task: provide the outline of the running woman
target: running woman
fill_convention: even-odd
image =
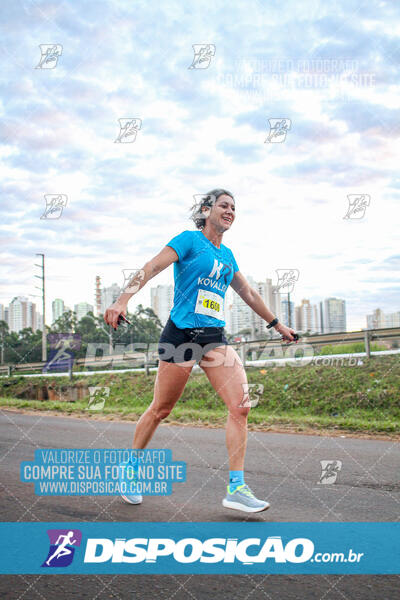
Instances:
[[[104,321],[116,330],[120,315],[125,317],[129,299],[151,279],[174,262],[174,304],[167,322],[162,332],[158,346],[159,364],[155,384],[153,401],[136,424],[132,449],[142,449],[146,447],[160,422],[167,417],[182,394],[194,364],[198,362],[213,387],[227,406],[226,443],[229,460],[229,483],[226,495],[222,502],[224,507],[250,512],[260,512],[270,507],[268,502],[257,499],[244,480],[244,465],[247,440],[247,421],[250,405],[246,372],[238,354],[228,343],[224,334],[224,296],[229,285],[261,317],[281,334],[283,340],[293,341],[295,332],[282,324],[266,306],[258,292],[253,289],[241,273],[231,250],[222,243],[223,234],[230,229],[235,219],[235,199],[228,190],[216,189],[203,196],[199,204],[192,208],[192,218],[197,229],[193,231],[187,230],[174,237],[155,257],[145,264],[140,272],[129,283],[132,293],[124,292],[105,312]],[[132,504],[142,503],[142,494],[121,495],[124,500]],[[132,469],[132,465],[123,465]]]

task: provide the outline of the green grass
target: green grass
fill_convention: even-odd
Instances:
[[[320,355],[355,353],[361,353],[366,351],[364,342],[353,342],[355,343],[334,345],[330,344],[324,345],[319,352]],[[381,343],[372,342],[370,345],[371,352],[382,351],[388,350],[387,346]]]
[[[295,429],[299,431],[314,430],[336,430],[358,432],[400,434],[400,357],[396,356],[365,358],[362,366],[324,366],[316,365],[272,367],[263,369],[249,368],[247,374],[249,383],[261,384],[265,387],[257,405],[251,409],[248,420],[250,428],[265,430],[276,427]],[[130,373],[94,374],[89,377],[74,376],[73,383],[94,386],[110,386],[110,395],[102,411],[87,411],[88,394],[82,401],[72,402],[30,400],[16,397],[31,386],[39,384],[39,380],[26,379],[20,376],[0,379],[0,406],[36,410],[43,410],[82,415],[89,417],[100,415],[105,417],[137,420],[152,400],[156,372],[151,372],[147,377],[145,373]],[[227,409],[203,373],[192,373],[181,398],[165,422],[189,423],[210,426],[223,426],[226,420]],[[53,381],[56,386],[69,385],[69,377],[55,378],[40,378],[40,385],[49,384]]]

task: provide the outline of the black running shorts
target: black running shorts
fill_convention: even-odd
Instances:
[[[224,332],[224,327],[209,327],[189,328],[181,329],[176,326],[173,321],[169,318],[161,334],[158,347],[158,353],[159,359],[167,362],[180,363],[195,359],[198,362],[210,350],[218,346],[224,345],[228,345]]]

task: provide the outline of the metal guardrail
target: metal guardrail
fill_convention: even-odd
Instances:
[[[306,336],[299,336],[303,343],[306,342],[314,346],[317,346],[329,344],[339,344],[361,342],[365,342],[367,337],[369,341],[378,340],[376,339],[386,340],[400,338],[400,328],[385,328],[387,329],[366,330],[351,332],[337,332],[329,334],[318,334]],[[257,347],[265,343],[280,342],[280,338],[272,338],[269,340],[255,340],[245,342],[249,350],[254,346]],[[234,342],[230,345],[241,345],[243,342]]]
[[[365,353],[368,359],[371,355],[371,341],[378,340],[400,340],[400,328],[386,328],[384,329],[366,330],[351,332],[341,332],[329,334],[322,334],[300,337],[301,345],[307,345],[318,349],[322,346],[329,344],[340,344],[360,342],[365,342]],[[150,367],[158,364],[157,350],[146,353],[141,352],[107,355],[90,358],[79,358],[74,361],[75,366],[95,367],[120,366],[141,366],[148,371]],[[248,352],[262,351],[268,346],[272,348],[281,346],[281,337],[262,340],[256,340],[233,342],[229,343],[238,350],[244,365],[246,364],[246,356]],[[21,363],[0,365],[0,373],[10,376],[14,373],[30,371],[42,371],[46,363],[41,361],[34,363]],[[54,372],[49,372],[50,376]]]
[[[378,340],[384,341],[395,340],[400,340],[400,328],[384,328],[386,329],[366,330],[351,332],[340,332],[329,334],[320,334],[300,337],[300,342],[299,347],[310,346],[317,350],[324,346],[333,344],[337,345],[361,342],[365,344],[365,354],[368,359],[371,355],[371,342]],[[246,364],[246,355],[248,351],[256,352],[266,348],[268,346],[273,347],[273,345],[280,346],[281,342],[280,338],[272,338],[268,340],[257,340],[232,343],[233,346],[237,346],[243,363]]]

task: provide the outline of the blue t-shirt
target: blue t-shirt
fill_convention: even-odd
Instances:
[[[173,238],[167,245],[173,248],[177,253],[179,260],[174,263],[174,304],[170,316],[175,325],[179,328],[213,327],[224,327],[224,299],[226,291],[232,280],[235,272],[239,270],[238,266],[231,250],[222,244],[219,249],[199,230],[191,231],[187,230]]]

